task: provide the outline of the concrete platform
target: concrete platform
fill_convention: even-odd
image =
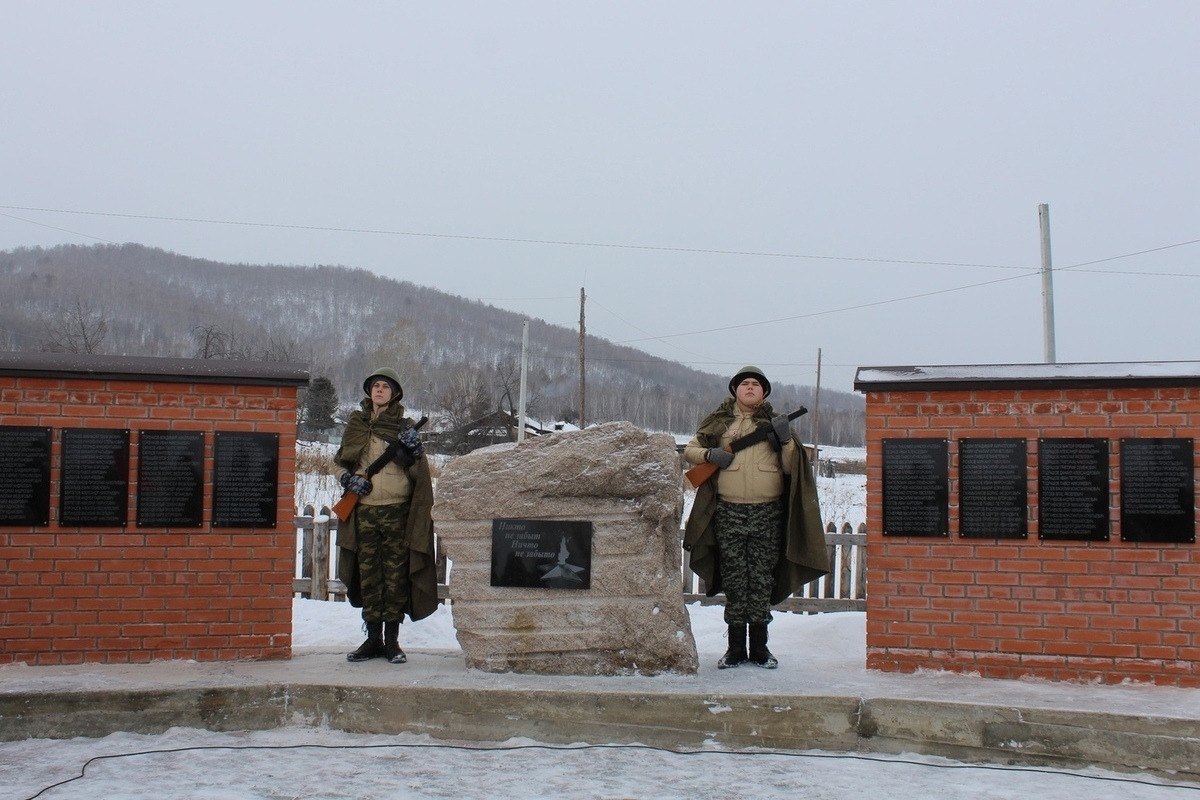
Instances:
[[[960,760],[1104,767],[1200,781],[1200,691],[1150,686],[1088,686],[1032,681],[997,681],[944,673],[885,675],[850,666],[833,672],[816,663],[785,663],[774,672],[750,666],[720,672],[707,663],[695,676],[557,677],[467,671],[460,652],[409,650],[409,664],[392,666],[380,660],[350,665],[341,653],[300,653],[290,661],[222,663],[169,662],[115,666],[0,667],[0,739],[98,737],[119,731],[153,734],[178,726],[224,731],[313,725],[360,733],[423,733],[443,740],[502,741],[519,736],[548,743],[639,743],[674,748],[772,748],[942,755]]]

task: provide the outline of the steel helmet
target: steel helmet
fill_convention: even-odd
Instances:
[[[382,378],[388,381],[392,386],[394,399],[399,399],[403,397],[403,391],[397,371],[387,367],[375,370],[365,380],[363,385],[364,393],[370,396],[371,386],[377,378]]]
[[[762,370],[755,366],[748,365],[739,370],[731,379],[729,383],[729,390],[730,394],[736,397],[736,388],[745,378],[752,377],[757,379],[762,386],[764,391],[764,399],[771,394],[771,385]]]

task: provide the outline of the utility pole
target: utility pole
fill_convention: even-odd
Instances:
[[[1053,304],[1052,269],[1050,237],[1050,225],[1048,204],[1040,204],[1038,208],[1040,231],[1042,274],[1044,361],[1051,364],[1056,363],[1054,309]]]
[[[814,449],[819,475],[819,444],[820,430],[819,426],[820,420],[820,398],[821,376],[821,363],[822,353],[821,348],[818,348],[817,359],[816,384],[814,400],[813,437]]]
[[[518,444],[523,443],[526,431],[527,379],[527,361],[529,330],[529,323],[526,319],[523,324],[522,346],[520,368],[519,409],[517,439]]]
[[[580,296],[579,341],[579,426],[581,430],[585,427],[586,394],[585,373],[585,294],[584,287],[581,287]]]

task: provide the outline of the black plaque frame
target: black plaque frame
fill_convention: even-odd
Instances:
[[[201,527],[203,523],[204,475],[204,432],[198,431],[140,430],[138,438],[137,526],[142,527]]]
[[[889,438],[883,440],[883,468],[882,472],[884,536],[949,537],[948,499],[949,495],[949,469],[948,440],[944,438]]]
[[[1029,507],[1028,496],[1028,446],[1025,438],[965,438],[958,440],[959,535],[963,538],[1024,539],[1028,536]]]
[[[1122,438],[1120,442],[1120,501],[1121,541],[1132,542],[1195,543],[1195,473],[1194,440],[1190,438]]]
[[[126,527],[128,518],[130,431],[126,429],[96,428],[67,428],[62,430],[59,493],[59,508],[58,525],[66,527]]]
[[[212,518],[214,527],[276,527],[278,510],[279,435],[274,433],[228,432],[217,431],[215,435],[213,477],[213,503]]]
[[[491,586],[499,587],[591,589],[591,563],[593,528],[591,521],[534,520],[526,519],[494,519],[492,533]]]
[[[1105,438],[1040,438],[1038,448],[1038,512],[1039,540],[1107,541],[1110,537],[1109,439]]]
[[[52,428],[36,426],[0,426],[0,527],[43,527],[49,525]]]

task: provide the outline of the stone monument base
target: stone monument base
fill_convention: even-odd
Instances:
[[[683,602],[679,527],[683,494],[681,471],[673,437],[648,433],[628,423],[607,423],[586,430],[530,439],[522,444],[491,447],[451,460],[438,480],[434,519],[440,542],[451,563],[449,588],[457,634],[468,667],[491,672],[592,675],[696,673],[698,662],[689,616]],[[553,522],[591,522],[590,553],[580,553],[578,540],[550,535],[523,561],[534,583],[538,575],[566,575],[589,588],[569,588],[571,581],[558,581],[544,587],[502,585],[513,566],[499,572],[493,562],[493,540],[526,519],[540,521],[538,528],[554,528]]]

